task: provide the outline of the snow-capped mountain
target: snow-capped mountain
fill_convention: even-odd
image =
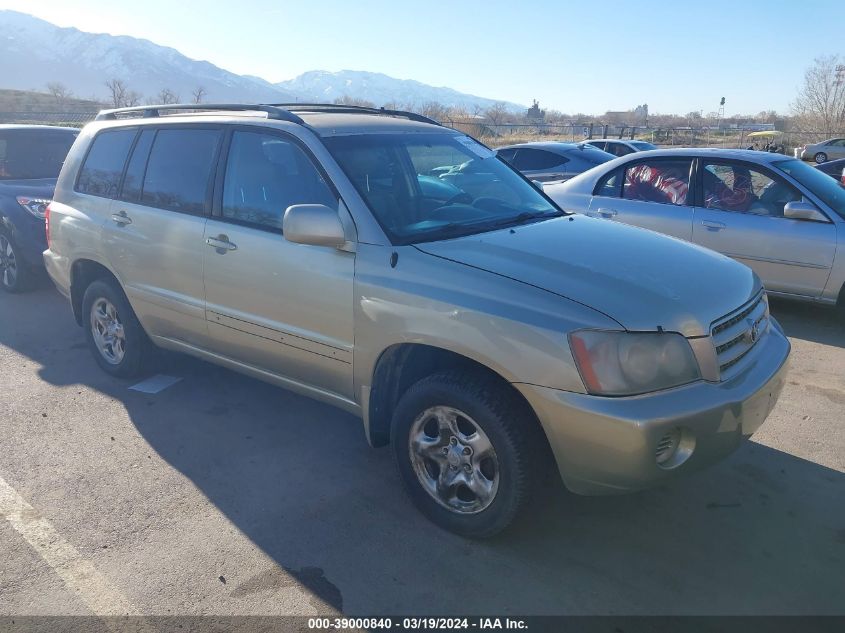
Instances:
[[[306,101],[332,102],[343,96],[366,100],[380,106],[388,103],[403,107],[418,107],[431,102],[473,110],[489,108],[498,101],[463,93],[444,87],[435,87],[411,80],[401,80],[378,73],[345,70],[340,72],[310,71],[290,80],[273,84],[261,78],[229,72],[206,61],[192,60],[174,49],[133,37],[89,33],[73,28],[63,28],[27,14],[9,10],[0,10],[0,88],[44,91],[48,83],[59,82],[79,97],[107,101],[109,92],[105,82],[117,78],[126,83],[128,90],[139,93],[142,105],[166,88],[178,96],[182,102],[192,101],[192,92],[201,86],[205,91],[203,102],[283,102]],[[519,110],[525,107],[507,102],[508,109]]]
[[[497,104],[496,100],[463,93],[447,87],[434,87],[417,81],[397,79],[380,73],[349,70],[334,72],[316,70],[304,73],[296,78],[275,84],[279,88],[300,94],[313,101],[328,102],[344,96],[369,101],[379,106],[391,103],[401,107],[413,105],[420,106],[430,102],[434,102],[449,107],[461,107],[471,110],[476,107],[485,109]],[[508,108],[514,110],[524,110],[525,106],[513,103],[504,102]]]
[[[192,60],[174,49],[157,45],[149,41],[126,36],[87,33],[74,28],[62,28],[29,15],[9,10],[0,10],[0,88],[44,90],[47,82],[60,82],[80,96],[105,98],[108,93],[105,82],[114,78],[122,79],[132,91],[138,92],[146,98],[156,95],[165,87],[181,97],[181,101],[191,101],[191,92],[201,85],[206,91],[204,101],[244,101],[248,102],[293,101],[297,96],[260,79],[241,76],[224,70],[208,62]]]

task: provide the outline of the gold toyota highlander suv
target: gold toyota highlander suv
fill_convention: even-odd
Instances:
[[[49,249],[43,254],[51,278],[70,302],[99,366],[116,377],[139,375],[154,345],[190,354],[335,405],[360,416],[372,446],[391,445],[401,478],[419,509],[438,525],[467,536],[489,536],[505,528],[521,511],[553,461],[568,489],[581,494],[617,493],[648,487],[723,458],[761,425],[780,395],[790,345],[770,312],[760,280],[749,268],[714,252],[645,230],[564,213],[530,182],[472,138],[412,113],[342,105],[168,105],[105,111],[82,131],[63,167],[47,219]]]

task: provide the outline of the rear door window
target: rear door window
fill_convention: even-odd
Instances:
[[[526,148],[524,149],[519,149],[512,164],[518,169],[524,171],[536,171],[552,169],[569,161],[566,158],[555,153],[544,150]]]
[[[638,162],[626,168],[623,186],[623,198],[627,199],[677,205],[687,205],[692,203],[689,194],[691,160],[687,159],[679,160],[658,160]]]
[[[76,190],[81,193],[110,198],[114,198],[117,194],[119,185],[129,151],[136,134],[136,128],[123,128],[116,130],[108,130],[100,133],[96,136],[84,161],[77,183]]]
[[[514,158],[517,150],[512,148],[508,148],[510,149],[505,149],[497,150],[497,156],[509,163],[513,163]]]
[[[212,179],[221,133],[219,129],[199,128],[158,129],[153,142],[146,168],[141,195],[141,202],[146,205],[187,213],[202,214],[207,210],[211,191]]]
[[[618,169],[602,177],[599,181],[594,191],[594,196],[611,197],[620,198],[620,184],[622,171]]]

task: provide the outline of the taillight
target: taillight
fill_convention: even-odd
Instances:
[[[45,212],[45,226],[46,238],[48,246],[48,249],[51,248],[50,227],[50,223],[51,211],[50,205],[47,205]]]

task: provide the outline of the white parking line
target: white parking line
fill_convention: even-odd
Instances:
[[[71,590],[75,591],[95,615],[138,615],[139,611],[87,560],[69,543],[65,541],[49,521],[40,515],[37,510],[30,505],[0,476],[0,516],[5,517],[16,531],[32,546],[41,557],[58,575]]]
[[[156,394],[173,385],[182,380],[181,377],[170,376],[161,374],[157,374],[134,385],[128,389],[149,394]]]

